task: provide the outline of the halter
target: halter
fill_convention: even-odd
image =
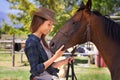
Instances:
[[[87,48],[91,49],[90,48],[90,44],[91,38],[91,33],[90,29],[92,18],[92,14],[93,14],[91,10],[90,12],[90,18],[89,22],[87,26],[87,42],[88,40],[87,44]]]
[[[89,22],[86,27],[87,27],[86,31],[80,36],[78,37],[80,38],[84,38],[82,37],[87,36],[87,42],[88,40],[87,44],[87,48],[90,48],[90,43],[91,37],[91,33],[90,29],[92,17],[92,10],[90,13],[90,18]],[[59,32],[64,35],[64,36],[68,38],[69,36],[69,35],[65,33],[60,30]],[[81,21],[83,13],[83,10],[82,12],[82,16],[81,14],[80,21]]]
[[[69,35],[60,30],[59,32],[65,36],[65,37],[69,37]],[[80,38],[84,37],[87,33],[87,30],[83,33],[84,34],[79,37]],[[82,10],[82,15],[80,17],[80,21],[81,21],[83,13],[83,12]]]
[[[83,33],[84,34],[80,36],[80,38],[84,37],[86,34],[87,38],[87,41],[90,41],[91,39],[90,35],[91,37],[90,30],[91,22],[92,16],[91,18],[92,13],[91,11],[90,15],[90,19],[88,24],[87,27],[86,31]],[[71,64],[68,64],[68,68],[66,76],[66,80],[68,80],[69,72],[69,68],[71,65],[72,75],[72,80],[74,80],[74,78],[77,80],[77,78],[74,72],[73,62],[72,60]],[[72,48],[74,49],[70,52],[72,53],[71,56],[74,56],[75,51],[78,46],[76,44],[76,46]],[[64,33],[60,30],[59,32],[65,36],[65,37],[69,37],[70,36]],[[90,42],[87,42],[87,48],[90,48]],[[83,11],[80,19],[81,20],[83,13]]]

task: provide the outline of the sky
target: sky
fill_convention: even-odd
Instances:
[[[10,4],[5,0],[0,0],[0,12],[4,12],[7,13],[11,10],[9,10],[9,6]]]
[[[7,13],[11,12],[10,11],[9,7],[9,3],[5,0],[0,0],[0,27],[2,27],[2,22],[3,18],[9,25],[10,23],[10,21],[7,15]]]
[[[9,9],[10,3],[5,0],[0,0],[0,29],[2,26],[2,21],[5,20],[7,24],[12,25],[8,16],[6,15],[9,13],[16,14],[17,12],[17,11]]]

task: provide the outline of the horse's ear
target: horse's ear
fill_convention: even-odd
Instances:
[[[93,1],[89,0],[88,1],[86,5],[86,9],[89,11],[91,11],[92,2]]]
[[[85,8],[85,3],[84,5],[83,0],[80,5],[80,8]]]

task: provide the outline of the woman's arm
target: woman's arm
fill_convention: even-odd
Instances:
[[[41,57],[40,59],[40,54],[39,56],[37,46],[34,41],[30,40],[26,42],[25,53],[27,57],[31,68],[30,72],[34,75],[38,75],[44,71],[44,64],[41,62],[39,61],[43,61]]]
[[[53,63],[52,66],[55,68],[57,68],[61,66],[72,62],[70,61],[73,61],[73,57],[69,57],[67,58]]]
[[[45,67],[46,70],[55,60],[61,56],[63,56],[61,55],[65,52],[63,51],[62,50],[64,46],[65,45],[61,46],[56,52],[55,55],[48,60],[43,63]]]

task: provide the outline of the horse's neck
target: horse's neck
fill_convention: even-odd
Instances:
[[[98,21],[100,23],[92,24],[91,30],[92,40],[92,41],[96,46],[98,49],[103,58],[109,69],[111,73],[112,79],[113,80],[120,80],[120,75],[119,77],[120,71],[120,44],[116,42],[110,38],[106,36],[104,30],[102,21],[100,21],[102,22]],[[92,21],[95,22],[96,22],[96,21]]]
[[[120,56],[118,55],[117,55],[120,48],[120,45],[119,45],[108,37],[106,36],[104,31],[103,26],[102,20],[98,19],[94,19],[97,20],[101,20],[97,22],[99,22],[100,23],[96,23],[92,25],[91,33],[92,31],[91,36],[92,34],[92,41],[97,47],[100,53],[103,57],[106,63],[109,67],[110,69],[112,67],[114,60],[116,57],[114,56]],[[95,22],[96,22],[96,21],[92,21]]]

